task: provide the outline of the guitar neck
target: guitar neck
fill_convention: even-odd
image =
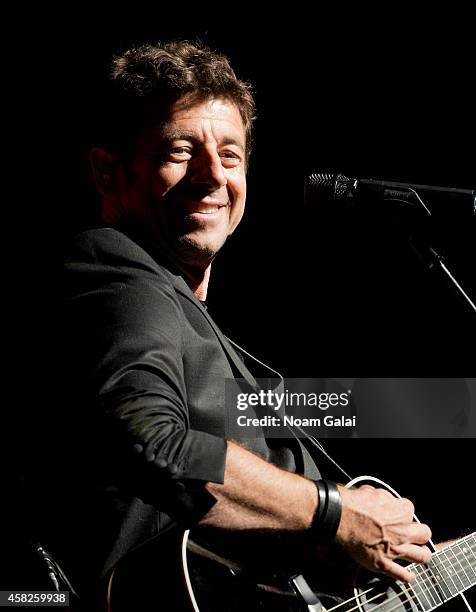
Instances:
[[[431,562],[427,564],[413,564],[408,567],[416,574],[415,580],[411,582],[408,588],[413,592],[413,596],[421,609],[425,612],[432,610],[476,584],[476,532],[467,536],[434,553]]]

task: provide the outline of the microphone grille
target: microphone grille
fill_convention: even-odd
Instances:
[[[307,178],[306,182],[309,192],[318,192],[329,197],[333,196],[334,192],[334,185],[335,175],[328,173],[320,173],[318,174],[314,173]]]
[[[354,184],[354,179],[351,179],[341,174],[321,173],[313,173],[305,180],[305,195],[306,199],[315,195],[320,195],[327,198],[337,200],[345,198],[350,192]]]

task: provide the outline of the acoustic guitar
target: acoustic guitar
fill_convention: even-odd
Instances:
[[[237,560],[223,552],[222,546],[217,550],[204,541],[200,530],[182,532],[172,530],[159,538],[157,564],[149,562],[145,568],[139,561],[140,555],[130,557],[124,564],[120,563],[109,577],[106,612],[290,612],[429,612],[462,594],[476,584],[476,531],[435,552],[430,563],[407,565],[417,577],[410,583],[395,581],[358,569],[351,580],[342,579],[333,567],[326,567],[326,563],[317,563],[303,572],[287,572],[276,562],[277,570],[273,566],[273,558],[266,558],[261,549],[250,547],[248,556],[249,564]],[[347,487],[366,483],[383,487],[398,497],[395,490],[382,481],[373,477],[366,476],[353,479]]]

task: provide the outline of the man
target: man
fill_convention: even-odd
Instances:
[[[406,581],[413,575],[395,560],[429,561],[429,527],[412,522],[412,503],[371,487],[323,490],[312,481],[320,476],[305,448],[297,441],[254,439],[244,445],[225,439],[224,379],[241,376],[253,383],[253,377],[209,315],[205,305],[213,259],[243,218],[254,106],[249,87],[237,79],[225,57],[185,42],[133,48],[114,60],[108,104],[108,129],[90,155],[104,226],[83,232],[74,241],[66,261],[67,310],[64,348],[67,374],[54,429],[57,473],[43,517],[38,518],[38,534],[87,602],[118,563],[149,542],[160,539],[173,525],[226,533],[269,531],[301,539],[304,534],[311,550],[324,534],[325,543],[340,549],[366,568]],[[326,494],[335,517],[322,516]],[[326,535],[320,531],[327,520]]]

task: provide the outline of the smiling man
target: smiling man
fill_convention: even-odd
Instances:
[[[251,116],[242,116],[234,101],[225,98],[205,99],[191,94],[184,96],[171,105],[164,117],[157,117],[157,123],[146,127],[134,146],[131,165],[127,169],[119,163],[116,167],[114,181],[108,168],[116,162],[115,155],[102,148],[95,148],[90,154],[98,187],[103,196],[103,216],[105,221],[134,227],[182,271],[201,299],[205,299],[211,261],[240,222],[244,210],[246,194],[246,148],[247,136],[244,121],[251,122]]]
[[[226,439],[225,379],[242,378],[255,389],[254,376],[214,322],[204,305],[214,258],[241,221],[244,211],[254,105],[248,84],[238,80],[225,57],[186,42],[133,48],[114,60],[102,136],[91,150],[90,159],[101,202],[102,226],[84,231],[74,239],[66,263],[67,312],[64,328],[65,391],[52,427],[57,456],[55,485],[39,518],[37,536],[61,564],[82,598],[78,609],[93,610],[113,570],[139,551],[147,558],[148,543],[157,542],[161,562],[171,566],[175,560],[163,536],[177,528],[192,527],[214,534],[272,533],[296,539],[296,555],[304,540],[312,558],[317,542],[339,547],[367,568],[407,581],[413,575],[394,560],[428,561],[428,527],[412,523],[413,504],[372,488],[346,489],[328,481],[318,481],[320,474],[305,447],[297,439],[269,441],[263,437],[248,440],[246,446]],[[151,609],[138,603],[139,591],[132,586],[124,609]],[[173,610],[181,609],[175,600]]]

